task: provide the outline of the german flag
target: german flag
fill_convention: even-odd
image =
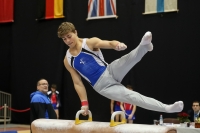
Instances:
[[[0,0],[0,23],[14,22],[12,21],[14,21],[13,18],[14,2],[14,0]]]
[[[63,0],[38,0],[38,13],[37,13],[38,15],[37,20],[46,19],[64,18],[63,11]]]

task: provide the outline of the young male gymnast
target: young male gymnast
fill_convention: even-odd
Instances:
[[[116,60],[109,64],[105,62],[103,55],[100,49],[113,49],[119,51],[124,50],[128,47],[125,44],[115,40],[112,41],[102,40],[96,37],[86,39],[78,38],[77,31],[72,23],[68,22],[63,22],[58,29],[58,37],[62,39],[69,48],[66,53],[64,60],[64,65],[71,75],[74,85],[74,87],[81,101],[82,108],[80,109],[85,110],[83,115],[87,115],[89,110],[87,96],[85,87],[81,79],[81,76],[88,81],[94,89],[96,91],[100,94],[110,99],[117,101],[133,104],[146,109],[155,111],[172,113],[182,111],[184,105],[182,101],[178,101],[173,104],[168,105],[161,102],[155,99],[148,97],[142,95],[137,92],[129,90],[120,83],[124,77],[135,64],[140,61],[143,56],[149,51],[153,51],[153,46],[151,42],[152,38],[151,32],[146,32],[142,38],[140,44],[134,49],[129,53]]]

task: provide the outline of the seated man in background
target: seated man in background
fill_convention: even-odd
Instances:
[[[47,80],[43,79],[40,79],[37,83],[37,91],[33,92],[30,96],[31,100],[30,105],[30,124],[35,120],[40,118],[53,119],[57,119],[56,114],[51,103],[50,99],[47,97],[48,87],[49,86]]]
[[[200,105],[199,101],[193,101],[192,108],[193,109],[188,111],[190,121],[193,122],[197,122],[197,118],[200,117]]]

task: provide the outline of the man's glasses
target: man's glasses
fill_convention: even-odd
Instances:
[[[38,85],[43,85],[44,86],[45,85],[49,86],[49,84],[47,83],[43,83]]]

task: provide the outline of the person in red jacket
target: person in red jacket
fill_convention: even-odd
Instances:
[[[59,108],[61,104],[60,105],[60,100],[59,91],[57,91],[57,85],[56,84],[52,84],[51,87],[51,91],[48,91],[47,94],[51,101],[53,107],[56,113],[57,117],[58,120],[59,118]]]
[[[121,102],[120,105],[121,110],[125,112],[125,115],[128,123],[133,123],[133,120],[135,120],[135,117],[136,105],[131,104],[127,103],[125,103]],[[133,90],[131,85],[127,85],[126,87],[128,88],[126,89]]]

